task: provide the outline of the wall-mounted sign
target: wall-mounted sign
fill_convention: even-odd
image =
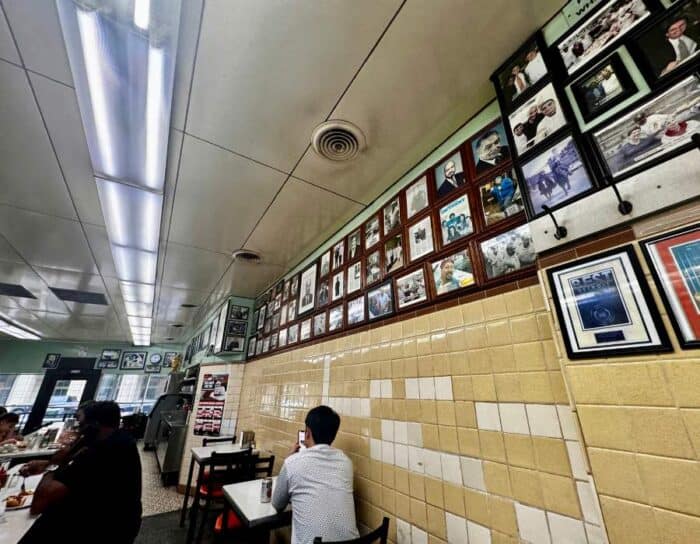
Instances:
[[[228,382],[228,374],[204,374],[196,416],[194,430],[194,435],[202,435],[217,436],[220,434],[227,388]]]

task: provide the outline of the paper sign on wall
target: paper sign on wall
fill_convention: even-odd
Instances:
[[[194,435],[218,436],[221,431],[224,407],[229,375],[227,374],[204,374],[196,416],[194,428]]]

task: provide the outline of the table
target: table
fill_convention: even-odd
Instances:
[[[5,512],[5,522],[0,524],[0,544],[16,544],[31,526],[37,518],[29,515],[30,509],[25,507],[24,509],[9,511]],[[36,489],[43,475],[37,475],[26,478],[25,485],[27,489]]]
[[[48,458],[58,451],[58,448],[47,448],[43,449],[30,449],[20,450],[10,453],[0,453],[0,463],[4,462],[8,460],[14,461],[16,459],[23,461],[21,462],[39,458]]]
[[[234,511],[246,528],[252,528],[266,525],[282,523],[287,524],[291,513],[290,505],[284,512],[277,512],[271,502],[265,504],[260,501],[261,495],[262,479],[233,484],[225,485],[223,490],[226,501]],[[272,477],[273,483],[273,490],[276,483],[277,477]],[[224,521],[227,515],[224,514]]]

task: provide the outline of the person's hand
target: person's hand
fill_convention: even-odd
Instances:
[[[22,466],[19,471],[20,475],[25,477],[42,473],[45,470],[49,463],[48,461],[39,460],[35,460],[27,463]]]
[[[17,443],[17,440],[14,438],[10,438],[0,442],[0,445],[15,444]]]
[[[297,441],[292,447],[289,452],[289,455],[292,455],[296,453],[300,450],[300,445]]]

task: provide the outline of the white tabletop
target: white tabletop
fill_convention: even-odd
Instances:
[[[34,522],[36,518],[31,516],[29,507],[19,510],[5,511],[5,522],[0,522],[0,544],[16,544]],[[34,490],[38,485],[42,477],[41,475],[26,477],[25,485],[26,489]]]
[[[223,489],[226,498],[237,513],[242,515],[244,519],[241,520],[249,527],[255,526],[278,517],[278,513],[273,506],[271,502],[262,504],[261,500],[262,479],[256,479],[251,481],[233,484],[225,485]],[[277,478],[273,476],[273,490]]]
[[[214,452],[221,454],[226,453],[235,453],[247,450],[249,448],[242,448],[237,444],[216,444],[216,445],[204,447],[193,447],[191,451],[193,458],[200,463],[208,461]]]
[[[49,449],[32,449],[18,450],[14,452],[10,453],[0,453],[0,462],[5,461],[11,459],[16,459],[20,458],[29,459],[35,457],[41,457],[50,456],[54,454],[59,448],[51,448]]]

